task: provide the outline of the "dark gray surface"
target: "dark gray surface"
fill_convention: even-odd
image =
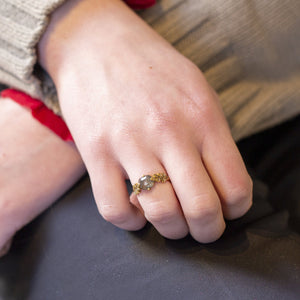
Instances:
[[[44,214],[21,231],[16,237],[10,254],[0,261],[0,299],[8,300],[25,299],[35,300],[132,299],[300,299],[300,238],[299,234],[300,154],[300,117],[270,131],[246,140],[239,144],[241,151],[254,178],[254,206],[246,216],[236,221],[228,223],[226,233],[218,242],[208,245],[202,245],[194,241],[189,237],[179,241],[171,241],[163,238],[149,225],[139,232],[131,233],[121,230],[106,222],[99,216],[93,198],[88,178],[85,178]]]

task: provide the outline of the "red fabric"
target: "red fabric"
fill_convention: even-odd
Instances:
[[[69,130],[62,118],[56,115],[41,102],[40,100],[32,98],[32,97],[22,92],[12,89],[6,89],[1,92],[1,96],[5,98],[9,98],[13,100],[23,106],[31,110],[32,116],[36,119],[42,124],[50,129],[64,140],[67,141],[74,141]]]
[[[56,115],[49,109],[39,100],[31,97],[23,92],[12,89],[6,89],[1,92],[1,96],[6,98],[10,98],[21,105],[31,110],[32,116],[36,119],[42,124],[50,129],[64,140],[67,141],[73,141],[72,136],[68,128],[63,119]],[[136,9],[144,9],[149,7],[155,4],[157,0],[124,0],[131,8]]]
[[[149,7],[155,4],[156,2],[156,0],[125,0],[125,1],[131,8],[136,9],[144,9]]]

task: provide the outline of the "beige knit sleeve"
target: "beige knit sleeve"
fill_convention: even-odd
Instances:
[[[51,108],[56,112],[59,111],[54,84],[44,71],[37,66],[37,58],[36,47],[39,40],[48,25],[50,15],[56,8],[62,4],[65,0],[0,0],[0,83],[19,89],[29,94],[33,97],[41,99]]]

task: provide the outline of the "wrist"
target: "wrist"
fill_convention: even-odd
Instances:
[[[117,43],[126,35],[126,26],[132,24],[132,19],[140,19],[120,0],[87,0],[83,1],[77,0],[69,0],[55,11],[51,17],[51,20],[47,29],[40,41],[38,45],[38,59],[40,64],[49,74],[56,84],[62,72],[69,69],[69,66],[75,64],[89,56],[94,49],[96,49],[98,58],[100,61],[102,54],[107,53],[109,47],[117,47]]]

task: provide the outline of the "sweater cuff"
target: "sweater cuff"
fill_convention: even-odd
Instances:
[[[37,61],[36,46],[40,39],[48,24],[50,14],[66,0],[1,0],[0,3],[0,46],[0,76],[1,82],[9,86],[15,87],[26,92],[32,96],[43,100],[47,102],[45,98],[45,87],[47,90],[47,83],[50,79],[45,80],[46,85],[42,87],[41,79],[36,76],[34,69]],[[54,111],[58,111],[57,103],[50,102]]]

